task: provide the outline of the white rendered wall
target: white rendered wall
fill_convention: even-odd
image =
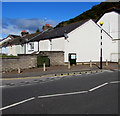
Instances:
[[[113,48],[110,56],[110,60],[113,62],[119,62],[120,58],[120,52],[118,48],[120,44],[120,40],[115,40],[117,41],[112,41],[112,48]]]
[[[64,44],[65,40],[64,37],[60,37],[62,38],[56,38],[49,40],[50,39],[46,40],[41,40],[39,43],[40,47],[39,45],[40,48],[40,51],[64,51]]]
[[[118,62],[118,61],[120,58],[119,54],[120,56],[120,54],[118,50],[118,43],[120,40],[119,41],[117,40],[111,40],[110,42],[108,38],[104,39],[103,37],[103,53],[104,59],[107,59],[112,62]],[[106,42],[107,44],[108,45],[105,44]]]
[[[34,51],[38,51],[38,42],[34,42]]]
[[[9,50],[9,47],[3,47],[2,49],[2,53],[8,54],[9,52],[8,48]],[[1,45],[5,42],[6,42],[11,39],[13,39],[11,37],[7,37],[7,38],[1,41],[0,44]]]
[[[51,46],[51,51],[64,51],[64,48],[65,44],[64,46],[65,40],[65,38],[64,37],[60,37],[62,38],[52,39],[51,44],[50,48]]]
[[[39,43],[39,49],[40,47],[39,51],[50,51],[50,41],[48,40],[41,40]]]
[[[113,62],[118,62],[118,61],[120,58],[120,51],[118,49],[119,46],[118,45],[120,44],[120,40],[114,40],[116,39],[120,39],[120,30],[118,21],[120,17],[120,15],[117,13],[113,11],[114,12],[110,12],[105,14],[101,17],[97,23],[99,26],[99,22],[101,21],[105,22],[104,23],[102,27],[105,31],[113,37],[113,41],[109,41],[106,39],[102,41],[104,41],[103,44],[106,43],[108,43],[106,47],[105,45],[103,46],[105,50],[104,52],[106,52],[103,54],[107,54],[105,58],[108,59],[108,57],[110,57],[109,60]]]
[[[9,46],[8,49],[8,55],[12,55],[17,56],[19,54],[24,54],[24,46],[18,45],[12,45],[14,46]]]
[[[118,33],[120,33],[120,28],[118,28],[118,18],[120,18],[120,15],[117,13],[113,11],[112,12],[106,13],[101,17],[97,23],[99,25],[100,25],[99,22],[102,21],[104,22],[103,26],[102,26],[104,30],[107,30],[105,31],[109,34],[114,38],[112,39],[120,39],[118,36]]]
[[[0,44],[1,45],[5,42],[6,42],[11,39],[13,39],[11,37],[7,37],[7,38],[1,41]]]
[[[2,47],[1,49],[2,51],[1,52],[5,54],[8,54],[8,47]]]
[[[89,62],[91,60],[95,62],[95,61],[99,61],[100,57],[100,28],[91,20],[90,20],[84,24],[70,33],[68,34],[68,38],[65,42],[65,57],[64,61],[67,62],[68,62],[68,54],[71,53],[76,53],[77,55],[77,62]],[[105,37],[105,32],[104,34],[104,39],[107,38],[109,38],[109,41],[111,41],[109,36],[106,35]],[[105,60],[104,57],[103,60]],[[107,46],[107,43],[106,44]]]
[[[8,49],[8,55],[13,55],[17,56],[16,51],[16,45],[12,45],[14,46],[9,46]]]
[[[25,50],[24,45],[17,45],[16,50],[18,55],[19,54],[24,54],[24,48]]]

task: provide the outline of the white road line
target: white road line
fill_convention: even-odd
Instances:
[[[63,96],[72,95],[81,94],[93,91],[102,87],[110,83],[105,83],[103,84],[98,86],[91,89],[87,91],[83,91],[75,92],[68,93],[56,94],[46,95],[42,96],[38,96],[38,98],[45,98],[56,97]],[[13,104],[6,106],[2,108],[0,108],[0,111],[13,107],[24,103],[32,100],[36,98],[34,97],[27,99]],[[114,82],[109,82],[112,83],[119,83],[120,81],[112,81]],[[5,86],[0,86],[0,87],[4,87]]]
[[[76,92],[68,93],[58,94],[48,95],[42,96],[38,96],[38,98],[43,98],[56,97],[60,96],[73,95],[78,94],[87,93],[89,91],[79,91],[81,92]]]
[[[19,102],[17,103],[15,103],[11,105],[6,106],[2,108],[0,108],[0,111],[7,109],[11,107],[17,106],[18,105],[32,100],[36,98],[34,97],[30,98]]]
[[[90,92],[102,87],[108,84],[109,83],[105,83],[103,84],[98,86],[89,90]]]
[[[120,81],[112,81],[114,82],[109,82],[112,84],[120,83]]]
[[[7,86],[5,86],[0,86],[0,88],[3,88]]]

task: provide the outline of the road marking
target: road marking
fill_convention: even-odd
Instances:
[[[109,83],[112,83],[110,84],[120,83],[120,81],[114,81]]]
[[[100,85],[89,90],[90,92],[100,88],[108,84],[109,83],[105,83],[101,85]]]
[[[0,88],[3,88],[7,86],[5,86],[0,86]]]
[[[48,95],[42,96],[38,96],[38,98],[43,98],[56,97],[60,96],[73,95],[78,94],[87,93],[89,91],[79,91],[81,92],[76,92],[68,93],[58,94]]]
[[[57,77],[57,76],[61,76],[61,77],[68,76],[68,74],[67,73],[63,73],[63,75],[60,75],[60,74],[57,75],[57,74],[55,75],[55,74],[48,74],[48,75],[36,76],[35,77],[33,76],[33,77],[16,77],[16,78],[1,78],[0,80],[20,80],[20,79],[23,79],[24,80],[24,79],[38,79],[42,77]],[[74,72],[73,73],[70,73],[68,72],[71,77],[72,75],[79,75],[79,73],[84,74],[86,71],[83,71],[83,72],[75,72],[76,74],[73,74]],[[87,72],[90,72],[90,71],[87,71]],[[77,73],[78,73],[78,74]],[[19,76],[19,75],[18,76]]]
[[[36,98],[34,97],[30,98],[19,102],[17,103],[15,103],[11,105],[6,106],[2,108],[0,108],[0,111],[13,107],[24,103],[32,100]]]
[[[0,81],[3,80],[20,80],[23,79],[21,80],[30,79],[38,79],[42,77],[40,76],[36,76],[34,77],[22,77],[10,78],[1,78]]]
[[[56,94],[46,95],[42,96],[38,96],[38,98],[45,98],[56,97],[63,96],[72,95],[81,94],[93,91],[102,87],[108,84],[110,83],[104,83],[104,84],[98,86],[91,89],[87,91],[83,91],[75,92],[68,93]],[[13,104],[6,106],[2,108],[0,108],[0,111],[13,107],[24,103],[32,100],[36,98],[34,97],[27,99]],[[120,81],[112,81],[114,82],[110,82],[111,84],[114,83],[119,83]],[[4,87],[5,86],[0,86],[0,87]]]

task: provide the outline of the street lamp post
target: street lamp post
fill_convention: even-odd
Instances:
[[[102,25],[105,23],[101,21],[100,23],[101,27],[101,37],[100,41],[101,39],[100,44],[100,69],[102,69]]]

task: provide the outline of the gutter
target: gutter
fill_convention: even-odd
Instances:
[[[31,38],[27,43],[31,42],[35,42],[30,40],[32,40],[45,32],[49,30],[46,30],[41,33]],[[40,41],[39,39],[38,43]]]
[[[114,40],[112,36],[109,34],[102,28],[102,29],[112,40],[113,41]],[[95,24],[100,28],[101,28],[96,22]]]

